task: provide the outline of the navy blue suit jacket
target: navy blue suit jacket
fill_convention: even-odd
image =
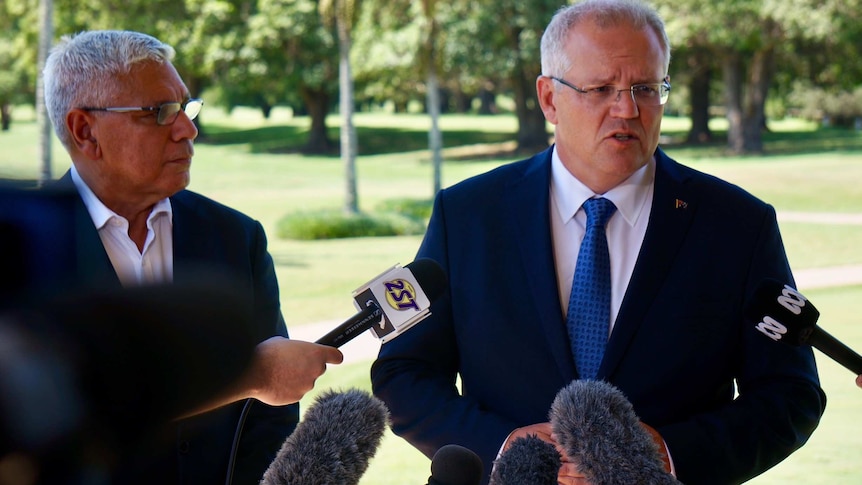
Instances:
[[[622,389],[642,421],[657,428],[667,442],[681,481],[687,484],[736,484],[765,471],[803,444],[816,427],[825,405],[811,349],[777,345],[744,321],[742,313],[748,297],[764,277],[793,283],[773,208],[735,186],[680,165],[658,150],[653,204],[645,238],[597,376]],[[550,149],[527,160],[509,164],[441,191],[436,198],[430,224],[417,256],[436,259],[449,275],[449,289],[426,321],[383,347],[372,369],[373,390],[391,409],[393,430],[430,457],[439,447],[454,442],[478,452],[487,471],[504,440],[514,428],[547,421],[550,405],[560,389],[577,377],[558,294],[549,218]]]
[[[181,191],[170,198],[173,214],[173,240],[174,284],[196,283],[203,274],[228,278],[233,288],[243,301],[254,327],[240,331],[251,333],[252,342],[259,342],[276,335],[288,336],[280,308],[279,292],[273,261],[267,250],[266,236],[260,223],[237,211],[190,191]],[[142,452],[136,461],[120,471],[115,483],[224,484],[228,460],[245,400],[171,424],[165,434],[170,439]],[[299,420],[298,404],[275,408],[251,399],[241,435],[233,478],[233,484],[257,484],[287,436],[292,432]],[[119,287],[120,283],[83,202],[76,196],[76,234],[69,244],[75,244],[76,262],[62,279],[81,288]],[[68,173],[56,183],[58,187],[75,190]],[[202,344],[208,336],[201,335]]]

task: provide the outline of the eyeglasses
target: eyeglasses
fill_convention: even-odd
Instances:
[[[142,107],[107,107],[103,108],[89,107],[79,108],[88,111],[98,111],[119,112],[123,113],[128,112],[142,111],[157,112],[157,125],[169,125],[175,123],[180,111],[184,112],[190,120],[194,120],[200,112],[203,104],[203,100],[198,98],[193,98],[181,102],[174,102],[164,103],[158,106]]]
[[[622,92],[630,92],[633,101],[639,106],[645,107],[650,106],[658,106],[666,104],[669,97],[671,86],[667,78],[659,83],[654,83],[636,84],[627,89],[619,89],[609,85],[586,89],[579,88],[565,80],[554,76],[548,76],[549,78],[562,84],[585,96],[590,101],[598,105],[607,103],[611,101],[618,102]]]

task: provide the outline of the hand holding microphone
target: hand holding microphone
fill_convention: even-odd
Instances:
[[[343,360],[343,355],[338,349],[314,343],[274,336],[258,344],[255,348],[250,361],[242,376],[229,386],[225,390],[219,397],[181,417],[186,417],[208,411],[229,403],[252,398],[271,406],[282,406],[298,402],[305,394],[313,389],[315,381],[327,370],[327,364],[340,364]]]

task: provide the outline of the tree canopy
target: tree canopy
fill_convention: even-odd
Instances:
[[[674,53],[670,72],[674,86],[670,108],[693,116],[692,141],[709,139],[708,120],[715,107],[729,118],[728,146],[735,151],[760,151],[760,132],[768,128],[767,115],[793,113],[826,117],[841,96],[855,100],[862,80],[862,63],[846,61],[859,58],[862,50],[862,0],[654,0],[667,23]],[[87,29],[109,28],[139,30],[156,36],[177,48],[177,68],[196,96],[206,90],[208,102],[226,106],[257,106],[264,114],[281,104],[310,117],[308,148],[314,151],[332,150],[336,145],[327,136],[325,118],[338,104],[339,37],[334,23],[326,22],[318,0],[54,0],[54,37]],[[495,111],[494,97],[504,95],[511,99],[520,125],[515,137],[526,151],[548,144],[545,123],[535,97],[535,79],[540,70],[538,43],[544,27],[560,5],[559,1],[479,0],[389,0],[329,3],[357,5],[351,27],[350,63],[353,70],[356,109],[368,109],[385,103],[400,111],[412,105],[427,107],[428,82],[438,83],[440,110]],[[9,106],[33,99],[35,89],[39,0],[0,0],[0,103],[7,124]],[[844,101],[841,117],[850,120],[862,116],[862,108]]]

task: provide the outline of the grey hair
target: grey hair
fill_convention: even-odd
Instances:
[[[635,0],[587,0],[560,8],[549,23],[541,39],[541,60],[542,74],[546,76],[562,76],[572,68],[571,61],[565,51],[567,38],[572,28],[584,21],[592,21],[601,28],[629,24],[638,29],[649,27],[657,34],[663,48],[665,61],[664,72],[668,71],[671,56],[669,39],[663,21],[655,9],[643,1]]]
[[[43,71],[44,92],[46,107],[58,138],[68,150],[73,141],[66,125],[66,114],[75,107],[98,106],[108,99],[115,87],[110,81],[112,77],[130,72],[133,66],[142,62],[151,61],[159,63],[171,62],[176,51],[170,46],[147,34],[131,31],[102,30],[84,32],[74,35],[63,36],[50,52]]]

